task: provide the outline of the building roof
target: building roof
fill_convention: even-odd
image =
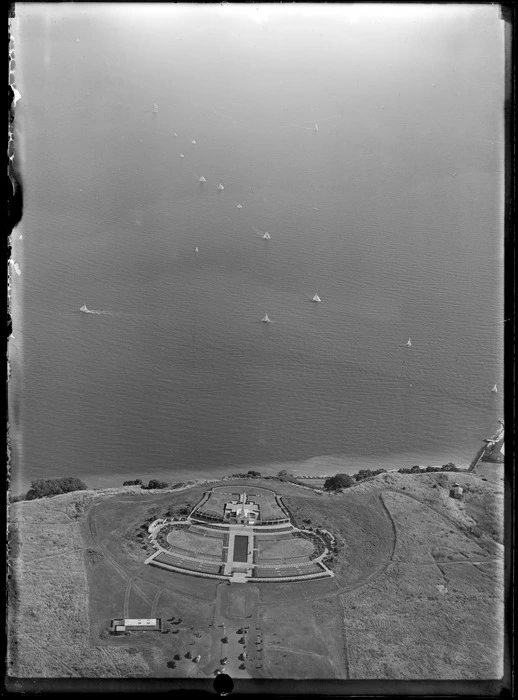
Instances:
[[[156,626],[157,622],[157,619],[125,619],[123,623],[127,626]]]

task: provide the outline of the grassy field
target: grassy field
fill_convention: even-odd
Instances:
[[[290,678],[497,679],[501,673],[503,591],[503,550],[502,483],[483,482],[477,475],[443,473],[415,475],[385,473],[336,494],[321,494],[287,483],[268,480],[235,480],[245,486],[276,488],[297,526],[327,529],[336,538],[337,548],[331,565],[336,577],[318,581],[241,585],[221,609],[224,589],[217,580],[190,577],[143,564],[151,550],[147,538],[147,524],[157,517],[185,513],[200,499],[207,487],[200,485],[181,491],[146,491],[135,487],[73,493],[30,502],[20,502],[10,506],[9,527],[10,564],[8,628],[9,636],[8,663],[11,677],[194,677],[212,674],[225,650],[219,623],[238,627],[252,623],[257,634],[244,670],[240,669],[237,653],[241,648],[232,635],[229,644],[234,672],[247,676]],[[112,638],[107,631],[112,617],[162,617],[165,633],[138,633]],[[463,502],[450,498],[449,491],[454,480],[466,489]],[[240,592],[248,590],[254,603],[241,604]],[[186,656],[202,656],[199,665]]]

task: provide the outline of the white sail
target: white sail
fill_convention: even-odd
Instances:
[[[318,129],[318,125],[316,122],[315,125],[314,130],[316,131],[320,130]]]
[[[409,338],[406,344],[407,347],[411,347],[411,339]]]
[[[266,231],[262,237],[262,238],[266,240],[270,240],[271,238],[269,233],[267,232]]]
[[[492,389],[491,391],[494,393],[497,393],[498,392],[497,385],[495,384]]]
[[[196,140],[193,139],[191,142],[193,145],[196,145]]]
[[[312,297],[312,301],[317,302],[321,302],[321,300],[318,294],[315,294],[313,298]]]
[[[218,186],[218,190],[223,191],[224,189],[223,185],[220,183]]]
[[[196,246],[195,249],[195,253],[198,253],[199,251],[198,246]]]
[[[204,176],[202,176],[199,178],[199,182],[201,183],[205,183],[206,182],[206,178],[205,180]]]
[[[268,323],[271,322],[267,314],[266,313],[262,320],[262,322]]]

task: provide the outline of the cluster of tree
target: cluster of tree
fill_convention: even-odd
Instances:
[[[294,475],[286,470],[283,469],[278,472],[275,478],[281,481],[286,482],[298,484],[302,483]]]
[[[387,470],[383,469],[373,470],[362,469],[357,473],[353,475],[353,477],[357,483],[358,482],[368,478],[373,477],[382,473],[386,473]]]
[[[261,478],[261,473],[257,471],[253,470],[250,470],[246,473],[240,473],[232,474],[231,477],[234,478]]]
[[[63,477],[61,478],[44,480],[40,479],[32,481],[30,488],[24,496],[19,497],[15,500],[30,500],[81,490],[85,490],[89,487],[77,477]]]
[[[142,484],[141,487],[143,489],[163,489],[169,486],[168,482],[163,482],[155,479],[151,479],[153,480],[150,480],[147,486],[146,486]]]
[[[123,481],[123,486],[138,485],[142,486],[144,484],[143,483],[141,479],[138,479],[134,480]]]
[[[410,474],[432,472],[458,472],[462,470],[455,465],[456,464],[451,462],[446,464],[441,467],[427,466],[426,468],[422,468],[418,465],[408,468],[402,468],[398,470],[398,473],[406,474]]]
[[[324,490],[331,491],[335,491],[343,488],[347,488],[353,485],[355,481],[351,475],[347,474],[335,474],[337,475],[327,478],[324,484]]]

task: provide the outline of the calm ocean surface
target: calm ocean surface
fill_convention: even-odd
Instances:
[[[472,8],[464,20],[426,19],[411,30],[400,24],[375,27],[312,18],[295,22],[272,16],[266,24],[232,16],[226,23],[207,13],[136,16],[113,8],[66,6],[21,7],[15,35],[19,100],[16,113],[25,198],[25,215],[14,236],[13,256],[23,272],[13,278],[14,339],[10,342],[13,491],[25,489],[32,479],[76,475],[93,487],[121,484],[124,479],[160,477],[172,482],[229,473],[254,466],[269,474],[287,466],[300,474],[454,462],[465,466],[503,415],[503,243],[502,30],[495,7]],[[80,314],[81,304],[104,313]],[[260,323],[266,311],[274,323]],[[323,303],[310,303],[317,292]]]

